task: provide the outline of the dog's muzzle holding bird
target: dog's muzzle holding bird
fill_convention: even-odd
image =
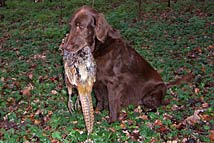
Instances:
[[[63,60],[64,64],[65,76],[66,85],[68,90],[69,97],[68,104],[69,111],[72,112],[73,110],[73,104],[71,98],[72,92],[72,88],[75,87],[78,91],[78,98],[76,102],[80,102],[78,100],[80,99],[81,104],[84,117],[86,126],[88,133],[91,133],[93,129],[94,119],[94,112],[92,102],[91,92],[92,92],[93,85],[96,79],[96,66],[95,61],[93,57],[92,52],[90,47],[86,45],[75,51],[69,51],[63,48],[64,44],[66,43],[68,39],[68,35],[66,35],[66,36],[62,41],[62,43],[60,47],[63,49]]]

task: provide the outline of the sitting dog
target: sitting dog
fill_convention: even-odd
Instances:
[[[162,104],[165,93],[166,95],[167,85],[163,81],[159,73],[141,56],[132,48],[125,42],[117,30],[113,29],[108,23],[104,17],[104,15],[87,6],[83,6],[75,12],[70,22],[70,31],[69,36],[67,41],[64,45],[64,49],[75,51],[80,49],[86,45],[92,49],[95,60],[97,66],[96,81],[94,85],[94,90],[97,102],[96,110],[109,109],[110,117],[109,122],[113,122],[118,120],[119,114],[122,107],[125,107],[130,104],[137,106],[138,105],[142,105],[151,108],[156,108]]]

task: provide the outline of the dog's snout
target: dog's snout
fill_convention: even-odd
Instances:
[[[81,49],[87,45],[86,42],[87,44],[86,39],[85,41],[83,37],[82,39],[82,37],[75,34],[76,35],[69,35],[68,38],[62,47],[64,49],[68,51],[75,52]]]

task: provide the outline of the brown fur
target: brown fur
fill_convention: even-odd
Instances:
[[[118,31],[113,29],[106,21],[103,14],[99,13],[87,6],[83,6],[75,13],[70,22],[71,28],[69,39],[64,48],[75,51],[75,50],[84,46],[85,45],[89,45],[93,50],[93,54],[97,65],[96,82],[94,86],[95,95],[97,100],[97,105],[96,109],[101,110],[105,108],[109,109],[110,115],[110,122],[118,121],[119,112],[121,109],[121,107],[125,107],[130,104],[135,105],[143,105],[150,108],[156,108],[162,104],[165,93],[166,95],[167,85],[163,81],[159,73],[141,56],[123,40]],[[82,26],[88,28],[85,31],[91,31],[89,35],[84,37],[84,31],[79,30],[79,29],[76,23],[78,23]]]

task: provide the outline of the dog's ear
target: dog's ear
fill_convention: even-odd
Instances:
[[[107,37],[108,32],[111,28],[111,27],[106,20],[103,14],[101,13],[99,13],[98,15],[97,13],[96,20],[95,33],[98,40],[102,42],[104,42],[106,37]]]

